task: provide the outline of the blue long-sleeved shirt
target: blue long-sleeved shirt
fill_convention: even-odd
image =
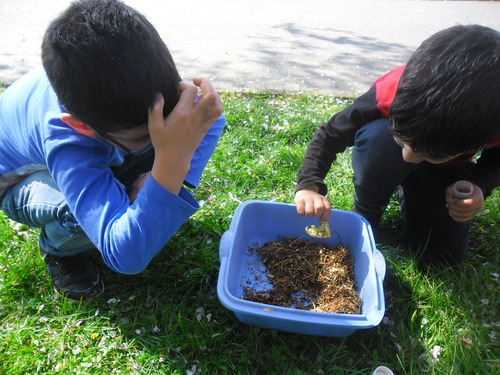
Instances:
[[[114,176],[110,168],[123,163],[125,152],[100,139],[83,135],[61,121],[60,116],[64,111],[43,70],[37,70],[26,75],[11,85],[0,97],[0,192],[19,181],[25,176],[40,170],[48,170],[64,195],[71,210],[85,232],[99,250],[108,266],[118,272],[132,274],[142,271],[183,223],[200,208],[190,192],[183,187],[179,195],[171,193],[149,177],[135,201],[131,204],[123,186]],[[185,180],[188,184],[196,187],[217,143],[225,124],[225,119],[223,114],[212,126],[195,153]]]

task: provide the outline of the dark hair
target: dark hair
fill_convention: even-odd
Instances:
[[[410,145],[414,151],[437,157],[447,156],[476,151],[500,134],[500,33],[492,29],[476,25],[463,26],[459,25],[438,32],[423,42],[411,56],[403,73],[393,102],[390,108],[390,116],[392,124],[392,133]]]
[[[162,93],[165,99],[164,116],[170,113],[178,101],[179,97],[178,85],[181,80],[169,51],[152,24],[139,12],[117,0],[81,0],[75,2],[50,24],[44,36],[42,44],[42,59],[44,68],[53,87],[62,105],[79,120],[100,131],[113,131],[133,128],[146,123],[148,118],[148,110],[154,103],[157,93]]]

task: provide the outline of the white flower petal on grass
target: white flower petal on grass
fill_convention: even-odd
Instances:
[[[196,316],[197,321],[201,321],[203,318],[205,314],[205,308],[203,307],[199,307],[195,310]]]
[[[242,203],[243,202],[236,197],[230,192],[229,195],[232,200],[238,202],[238,203]]]
[[[460,338],[459,341],[463,344],[467,346],[472,346],[473,344],[472,340],[467,338]]]
[[[489,305],[489,303],[490,303],[488,299],[481,299],[481,302],[485,305]]]
[[[394,324],[394,323],[389,317],[385,316],[382,321],[382,322],[384,325],[393,326]]]
[[[443,349],[442,347],[438,345],[434,345],[431,350],[431,353],[434,358],[434,359],[438,360],[438,358],[440,354]]]

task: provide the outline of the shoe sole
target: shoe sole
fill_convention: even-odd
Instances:
[[[99,292],[88,297],[83,296],[83,295],[79,298],[72,298],[71,295],[66,292],[61,292],[54,287],[53,288],[55,294],[66,297],[68,301],[76,303],[81,302],[85,302],[97,297],[103,293],[105,289],[104,282],[102,278],[100,280],[100,288]],[[99,283],[95,285],[99,285]]]

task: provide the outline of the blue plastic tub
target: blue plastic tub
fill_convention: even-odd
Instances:
[[[218,297],[223,305],[234,312],[237,319],[246,324],[301,334],[337,337],[347,336],[359,329],[371,328],[379,324],[384,315],[385,307],[383,284],[386,267],[382,254],[376,249],[370,225],[362,216],[348,211],[332,210],[329,222],[333,238],[313,240],[348,247],[352,254],[355,262],[354,271],[362,304],[362,314],[342,314],[317,312],[264,304],[241,299],[244,287],[260,290],[270,289],[271,285],[267,278],[265,268],[249,249],[259,247],[268,241],[278,240],[280,236],[310,238],[305,231],[306,226],[319,225],[318,218],[310,219],[297,214],[295,205],[282,203],[258,201],[247,201],[238,206],[233,217],[229,230],[224,233],[220,245],[220,269],[217,288]]]

